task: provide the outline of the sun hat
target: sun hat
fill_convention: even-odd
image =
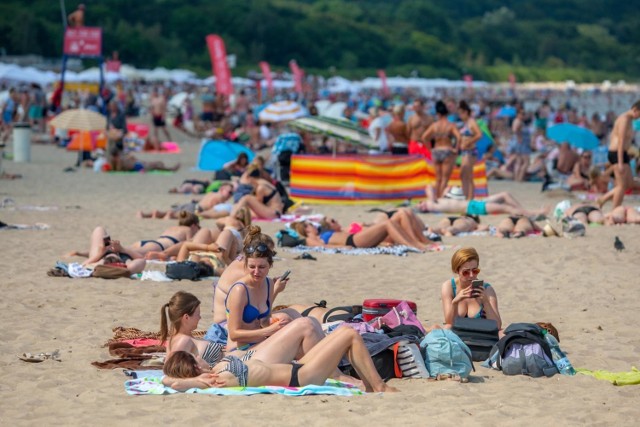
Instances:
[[[449,199],[460,200],[465,200],[465,196],[462,189],[458,186],[454,186],[449,189],[449,190],[445,195],[444,197]]]
[[[553,236],[560,237],[559,233],[556,230],[551,224],[548,220],[544,225],[543,230],[543,236],[546,237],[551,237]]]

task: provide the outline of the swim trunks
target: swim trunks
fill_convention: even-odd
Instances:
[[[618,155],[617,151],[608,151],[608,159],[609,163],[613,164],[617,164],[618,162]],[[623,164],[629,164],[630,162],[630,158],[629,154],[625,151],[624,153],[623,151]]]
[[[487,215],[486,205],[485,201],[470,200],[467,207],[466,214],[469,215]]]

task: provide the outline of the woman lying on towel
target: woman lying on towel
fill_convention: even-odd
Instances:
[[[144,258],[147,253],[153,251],[163,251],[175,246],[186,240],[191,239],[200,228],[199,219],[196,215],[183,211],[180,215],[179,225],[170,227],[163,232],[158,238],[138,241],[124,248],[118,240],[112,240],[108,232],[101,226],[96,227],[93,231],[91,236],[89,252],[73,251],[67,256],[83,256],[88,258],[82,265],[87,265],[96,263],[103,259],[107,254],[114,254],[118,256],[123,263],[129,260]]]
[[[228,216],[233,206],[228,202],[232,195],[233,191],[233,184],[228,182],[221,185],[218,191],[207,194],[199,200],[193,200],[188,203],[177,205],[172,209],[167,211],[154,210],[150,212],[137,211],[137,217],[142,218],[150,218],[177,219],[183,210],[189,212],[198,214],[202,218],[214,219]]]
[[[192,334],[196,328],[201,317],[200,312],[200,302],[194,295],[180,290],[161,308],[160,338],[162,342],[166,342],[168,359],[176,352],[186,352],[190,354],[201,369],[208,369],[221,361],[224,356],[235,356],[243,360],[258,359],[267,363],[286,363],[302,357],[324,337],[322,330],[317,322],[313,319],[297,319],[284,328],[277,332],[267,333],[261,337],[261,342],[248,351],[240,350],[227,351],[224,344],[203,339],[194,338]],[[332,377],[346,381],[353,382],[353,378],[342,374],[335,368]]]
[[[475,248],[461,248],[453,254],[451,262],[452,270],[455,276],[443,283],[441,289],[441,298],[445,322],[445,327],[451,327],[456,317],[492,319],[496,321],[499,329],[501,328],[501,319],[498,309],[498,302],[496,293],[489,283],[484,283],[478,287],[473,287],[472,282],[477,279],[480,272],[479,263],[479,256]]]
[[[163,370],[166,375],[163,379],[163,384],[177,390],[186,390],[191,388],[265,386],[299,387],[313,384],[322,386],[327,378],[335,372],[343,356],[347,357],[362,380],[367,392],[396,392],[400,390],[386,384],[379,375],[361,336],[353,329],[344,327],[338,329],[321,341],[296,363],[271,363],[253,358],[247,362],[232,356],[226,357],[210,370],[198,363],[191,353],[182,351],[171,354],[165,362]]]
[[[310,222],[306,221],[295,222],[290,225],[299,235],[304,237],[308,246],[335,247],[369,248],[377,246],[384,242],[392,244],[409,246],[424,251],[426,247],[418,236],[411,236],[397,224],[389,218],[383,221],[367,227],[363,227],[360,231],[353,233],[331,229],[326,230],[320,229]]]
[[[428,232],[444,236],[454,236],[463,233],[467,233],[477,231],[484,231],[488,229],[488,226],[484,225],[480,225],[480,220],[478,216],[463,215],[459,216],[452,216],[441,219],[435,227],[430,227]]]

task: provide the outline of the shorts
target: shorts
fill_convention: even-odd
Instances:
[[[407,145],[393,143],[391,149],[391,153],[394,155],[407,155],[409,154],[409,150]]]
[[[409,143],[408,148],[408,154],[412,155],[417,154],[430,158],[431,156],[428,154],[430,150],[422,143],[418,141],[411,140]]]
[[[469,215],[487,215],[486,205],[485,201],[470,200],[467,207],[466,214]]]
[[[617,151],[608,151],[608,159],[609,163],[613,164],[617,164],[618,162],[618,155]],[[623,164],[629,164],[630,162],[630,158],[629,154],[625,151],[624,153],[623,151]]]
[[[154,126],[159,127],[164,127],[166,124],[164,118],[161,116],[159,116],[153,115],[153,122]]]
[[[29,109],[29,118],[33,120],[37,120],[43,118],[43,108],[40,106],[36,105],[32,105]]]
[[[138,172],[144,169],[144,164],[140,162],[137,162],[134,164],[133,171]]]
[[[475,147],[474,149],[465,150],[461,150],[460,154],[464,157],[465,156],[469,156],[478,157],[478,151]]]
[[[202,121],[209,122],[213,122],[214,120],[214,113],[212,112],[202,112],[200,116],[200,118]]]
[[[13,121],[13,113],[11,112],[7,112],[3,113],[3,122],[7,125],[11,125]]]

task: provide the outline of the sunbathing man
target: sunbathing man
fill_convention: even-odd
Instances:
[[[155,210],[148,213],[141,211],[137,212],[137,218],[153,218],[176,219],[181,211],[185,211],[197,214],[202,218],[211,219],[221,218],[228,216],[233,206],[226,202],[231,198],[233,190],[233,184],[229,182],[221,185],[218,191],[206,194],[201,200],[193,200],[188,203],[176,206],[172,210],[166,211]]]
[[[426,187],[427,199],[418,204],[418,208],[420,212],[457,213],[464,213],[468,215],[477,215],[498,214],[505,213],[511,215],[520,215],[536,217],[539,216],[546,216],[550,208],[546,207],[538,210],[526,210],[509,192],[502,192],[489,196],[483,200],[458,200],[444,197],[437,200],[435,190],[431,185]]]

